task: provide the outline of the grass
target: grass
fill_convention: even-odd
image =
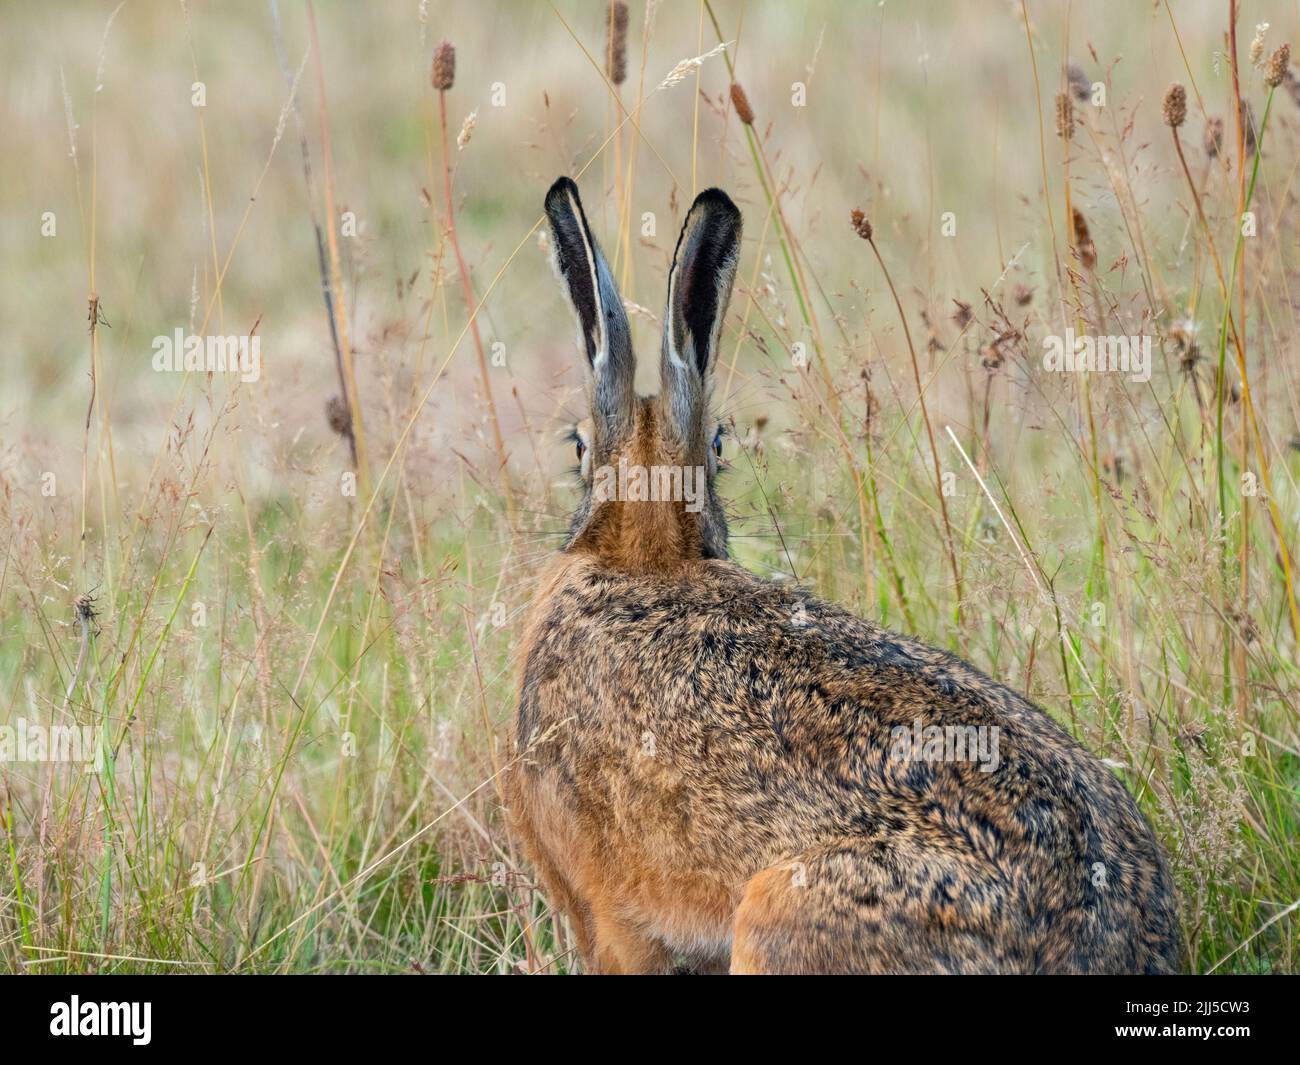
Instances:
[[[113,19],[31,8],[2,43],[13,148],[0,168],[7,248],[0,302],[12,353],[0,398],[0,723],[90,724],[113,754],[100,773],[57,762],[0,762],[0,967],[32,972],[570,972],[571,948],[503,829],[499,788],[513,697],[512,656],[540,561],[558,543],[573,496],[561,432],[584,405],[570,319],[537,245],[541,194],[558,172],[573,172],[629,301],[645,387],[652,387],[666,265],[693,185],[722,184],[746,211],[746,239],[718,375],[734,553],[741,562],[949,648],[1038,701],[1121,774],[1164,841],[1176,870],[1191,970],[1288,973],[1300,970],[1300,704],[1288,569],[1300,536],[1300,400],[1293,304],[1300,114],[1287,87],[1271,95],[1241,42],[1237,90],[1224,51],[1227,0],[1173,6],[1006,10],[995,17],[813,5],[807,18],[765,1],[631,5],[626,82],[609,82],[601,0],[483,11],[458,2],[415,10],[280,9],[281,65],[272,15],[127,5]],[[262,379],[152,373],[149,338],[174,331],[248,333],[263,340]],[[1042,339],[1066,330],[1154,337],[1151,381],[1045,372]],[[1106,90],[1105,108],[1075,99],[1073,136],[1052,139],[1069,57]],[[1169,81],[1189,84],[1189,116],[1176,146],[1160,116]],[[457,45],[456,85],[435,95],[428,61],[443,36]],[[1253,155],[1232,126],[1237,92],[1263,114]],[[1247,6],[1240,30],[1270,20],[1265,56],[1300,23]],[[361,448],[329,426],[325,405],[342,390]],[[1213,158],[1199,144],[1207,113],[1233,131]],[[736,117],[731,81],[743,84],[755,122]],[[1083,256],[1073,211],[1086,217],[1096,262]],[[849,226],[855,207],[873,222],[871,245]],[[665,88],[669,70],[727,44]],[[470,110],[479,120],[463,151],[453,139]],[[1255,212],[1256,236],[1239,237],[1241,205]],[[304,180],[297,122],[309,144],[311,176]],[[207,108],[190,106],[192,82],[206,83]],[[57,215],[57,236],[40,236],[42,212]],[[336,321],[321,303],[323,261]]]

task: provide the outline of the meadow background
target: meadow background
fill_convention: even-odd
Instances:
[[[573,174],[629,303],[645,389],[653,389],[666,272],[684,210],[701,187],[724,186],[746,213],[744,252],[723,342],[716,399],[727,429],[722,482],[738,560],[949,648],[1031,696],[1113,766],[1135,794],[1173,858],[1193,971],[1288,973],[1300,968],[1300,743],[1295,604],[1286,584],[1300,546],[1297,190],[1300,120],[1292,75],[1271,94],[1250,43],[1268,21],[1259,59],[1300,36],[1296,3],[1240,3],[1235,52],[1254,145],[1239,155],[1227,0],[848,4],[677,0],[629,5],[625,80],[609,81],[604,0],[225,4],[5,4],[0,49],[0,348],[0,722],[91,725],[113,753],[99,774],[71,764],[0,761],[0,967],[11,972],[573,972],[571,944],[503,832],[499,788],[514,690],[511,658],[540,560],[557,544],[574,497],[567,427],[584,412],[573,326],[543,249],[541,196],[557,174]],[[1153,337],[1152,380],[1045,372],[1042,340],[1066,331]],[[154,372],[151,342],[175,331],[261,337],[261,379]],[[1182,165],[1160,105],[1173,80],[1188,86]],[[455,82],[441,99],[431,86],[430,59],[444,37],[456,45]],[[337,352],[322,292],[322,262],[336,306]],[[753,125],[738,116],[731,83],[743,85]],[[1227,292],[1244,359],[1224,326]],[[871,222],[871,243],[849,223],[855,209]],[[1244,205],[1255,232],[1237,241]]]

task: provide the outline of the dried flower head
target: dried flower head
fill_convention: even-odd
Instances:
[[[731,100],[737,115],[743,124],[752,126],[754,121],[754,113],[745,92],[739,83],[733,82],[730,89]]]
[[[1013,291],[1013,299],[1017,306],[1022,307],[1028,306],[1032,302],[1034,292],[1033,288],[1023,283],[1018,283]]]
[[[1067,140],[1072,138],[1074,122],[1072,101],[1068,93],[1058,93],[1056,97],[1056,113],[1057,135],[1062,138]]]
[[[1204,148],[1208,157],[1212,159],[1218,156],[1222,148],[1223,143],[1224,127],[1223,119],[1217,116],[1213,116],[1207,119],[1204,134]]]
[[[91,622],[98,616],[95,606],[95,600],[92,594],[87,593],[77,597],[74,604],[76,617],[79,622],[85,624]]]
[[[326,412],[328,424],[333,431],[346,439],[351,438],[352,428],[351,413],[347,403],[340,396],[334,395],[327,401]]]
[[[873,231],[871,223],[863,211],[854,208],[851,212],[851,223],[852,227],[859,237],[864,240],[871,241],[873,236]]]
[[[477,109],[469,113],[464,120],[461,130],[457,137],[457,147],[458,151],[463,151],[471,138],[477,122]]]
[[[1269,28],[1269,23],[1263,22],[1257,24],[1254,37],[1251,43],[1249,51],[1251,65],[1257,68],[1261,65],[1266,34]]]
[[[1096,247],[1091,237],[1088,225],[1085,217],[1077,207],[1073,209],[1073,226],[1075,234],[1076,247],[1082,264],[1086,270],[1092,271],[1096,268],[1097,260]]]
[[[673,86],[684,80],[691,72],[699,69],[705,61],[723,53],[733,42],[723,42],[702,55],[682,60],[675,65],[665,78],[656,88],[656,92],[664,90]]]
[[[1290,48],[1288,43],[1283,43],[1271,54],[1265,67],[1264,78],[1266,85],[1270,88],[1275,88],[1283,82],[1289,68]]]
[[[1163,117],[1165,124],[1174,129],[1179,127],[1185,122],[1187,103],[1185,87],[1181,83],[1173,82],[1169,87],[1165,95],[1163,103]]]
[[[956,324],[959,329],[964,329],[970,324],[974,317],[971,304],[954,298],[953,302],[956,308],[951,316],[952,321]]]
[[[607,39],[606,71],[610,81],[615,85],[620,85],[625,81],[627,72],[626,56],[629,19],[629,11],[627,3],[622,0],[613,0],[606,9]]]
[[[455,48],[449,41],[444,40],[436,47],[433,58],[431,82],[433,88],[437,91],[446,91],[451,89],[454,83],[455,73]]]

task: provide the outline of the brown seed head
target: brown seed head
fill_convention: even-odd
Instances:
[[[1163,118],[1166,125],[1175,129],[1181,126],[1185,122],[1187,101],[1185,87],[1180,83],[1174,82],[1169,87],[1165,95],[1163,103]]]
[[[444,40],[436,47],[433,58],[431,82],[435,91],[446,91],[451,89],[454,83],[455,73],[455,48],[449,41]]]
[[[89,622],[94,620],[97,616],[94,597],[90,594],[84,594],[76,598],[74,606],[78,622]]]
[[[328,400],[326,408],[327,421],[331,429],[344,438],[350,438],[352,429],[351,414],[349,407],[340,396],[334,395]]]
[[[864,212],[858,209],[851,210],[851,226],[860,238],[868,241],[872,241],[873,231],[872,226]]]
[[[1075,234],[1076,246],[1081,262],[1085,269],[1091,271],[1095,269],[1097,262],[1096,247],[1091,237],[1088,225],[1085,217],[1077,207],[1073,209],[1073,223]]]
[[[1059,137],[1068,140],[1072,138],[1074,125],[1073,104],[1068,93],[1058,93],[1056,97],[1056,111],[1057,133]]]
[[[609,79],[615,85],[620,85],[625,81],[627,71],[626,58],[627,33],[629,21],[629,12],[627,3],[622,0],[613,0],[606,9],[607,35],[607,58],[606,68]]]
[[[1204,134],[1204,148],[1208,157],[1212,159],[1217,157],[1222,149],[1224,132],[1223,118],[1217,116],[1213,116],[1207,119]]]
[[[733,106],[740,120],[746,125],[752,126],[754,121],[754,114],[745,92],[739,83],[733,82],[731,86],[730,93]]]
[[[1289,44],[1283,43],[1271,54],[1265,67],[1264,78],[1266,85],[1271,88],[1275,88],[1283,82],[1289,66],[1290,52]]]

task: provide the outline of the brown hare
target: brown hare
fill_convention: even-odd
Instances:
[[[604,974],[727,970],[737,973],[1166,973],[1178,969],[1181,945],[1173,888],[1160,847],[1124,785],[1037,706],[952,655],[888,631],[791,586],[761,580],[727,559],[727,525],[713,486],[718,438],[709,410],[710,386],[738,259],[742,216],[724,192],[701,192],[686,216],[668,279],[658,397],[637,396],[629,326],[614,280],[585,219],[576,184],[561,177],[545,197],[556,264],[575,311],[589,385],[591,429],[577,443],[585,491],[564,546],[542,575],[521,651],[520,688],[506,798],[510,821],[552,903],[569,918],[585,970]]]

